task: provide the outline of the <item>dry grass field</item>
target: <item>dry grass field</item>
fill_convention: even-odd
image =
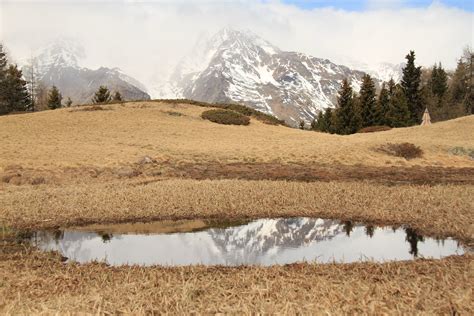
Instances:
[[[150,313],[167,311],[173,314],[192,313],[323,313],[376,313],[473,314],[474,261],[472,254],[438,260],[418,260],[410,262],[339,264],[296,264],[287,266],[226,268],[222,267],[109,267],[103,264],[62,263],[58,254],[40,252],[30,246],[17,244],[11,236],[10,232],[88,224],[123,223],[140,221],[194,219],[195,228],[201,227],[204,219],[238,220],[275,217],[309,216],[394,225],[409,225],[424,235],[457,238],[472,247],[474,240],[474,161],[466,154],[459,154],[474,148],[474,115],[425,127],[414,127],[345,136],[331,135],[265,124],[252,118],[249,126],[224,126],[204,120],[199,116],[206,108],[187,104],[150,101],[101,106],[102,110],[84,107],[0,117],[0,225],[6,233],[0,240],[0,314],[63,313]],[[423,151],[423,157],[409,160],[387,154],[380,147],[405,142],[413,143]]]
[[[0,157],[0,169],[13,164],[39,169],[92,166],[103,167],[134,163],[142,157],[148,155],[160,161],[187,162],[215,161],[224,162],[262,162],[328,164],[383,166],[391,165],[404,167],[413,165],[434,166],[474,167],[474,161],[465,156],[450,155],[449,150],[455,147],[474,148],[474,115],[425,127],[415,127],[389,130],[384,132],[357,134],[349,136],[339,136],[268,125],[252,119],[250,126],[224,126],[204,120],[199,116],[206,108],[183,104],[167,104],[159,102],[141,103],[126,103],[122,105],[108,105],[104,111],[84,111],[76,108],[0,117],[0,138],[2,142]],[[424,152],[423,158],[407,161],[403,158],[393,157],[374,150],[378,146],[388,143],[409,142],[421,147]],[[181,116],[169,114],[181,112]]]

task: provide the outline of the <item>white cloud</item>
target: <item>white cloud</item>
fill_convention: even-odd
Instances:
[[[383,1],[383,6],[375,6],[368,2],[368,11],[352,12],[327,8],[304,10],[275,1],[130,1],[63,1],[52,0],[22,3],[0,2],[0,40],[4,41],[14,56],[24,58],[47,41],[60,36],[75,37],[86,45],[85,67],[118,66],[146,83],[154,74],[161,76],[189,50],[202,32],[212,33],[225,26],[249,29],[285,50],[299,51],[338,61],[346,57],[365,63],[386,62],[399,63],[410,49],[414,49],[421,64],[430,65],[439,60],[448,67],[453,67],[464,46],[473,44],[474,14],[435,3],[427,8],[402,8],[403,1]]]

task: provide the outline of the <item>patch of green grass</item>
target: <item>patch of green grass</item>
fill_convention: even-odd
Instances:
[[[472,159],[474,159],[474,148],[455,147],[454,147],[449,150],[449,152],[450,154],[458,156],[467,156],[471,158]]]
[[[201,115],[202,118],[219,124],[230,125],[249,125],[250,121],[249,117],[240,113],[231,110],[223,109],[214,109],[212,110],[204,111]]]
[[[281,125],[286,126],[285,122],[273,116],[256,110],[244,105],[233,103],[210,103],[192,100],[184,99],[158,99],[152,101],[159,102],[164,102],[174,104],[184,103],[202,107],[206,107],[230,110],[237,112],[246,116],[252,117],[266,124],[275,125]]]

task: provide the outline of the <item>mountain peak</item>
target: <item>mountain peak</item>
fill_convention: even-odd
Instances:
[[[264,50],[268,54],[272,55],[280,52],[280,49],[275,46],[269,42],[249,30],[239,30],[228,27],[222,29],[213,36],[210,40],[211,43],[214,43],[214,46],[221,46],[222,48],[226,48],[238,46],[254,47],[258,47]]]
[[[51,68],[64,68],[68,67],[79,68],[79,61],[85,57],[85,52],[84,47],[74,40],[69,38],[58,38],[50,43],[37,54],[38,63],[44,72]]]

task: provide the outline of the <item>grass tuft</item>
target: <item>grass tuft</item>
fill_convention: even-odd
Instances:
[[[411,143],[389,143],[380,147],[379,147],[381,151],[393,156],[405,158],[407,160],[418,158],[420,158],[423,156],[423,152],[420,147],[417,146]]]

